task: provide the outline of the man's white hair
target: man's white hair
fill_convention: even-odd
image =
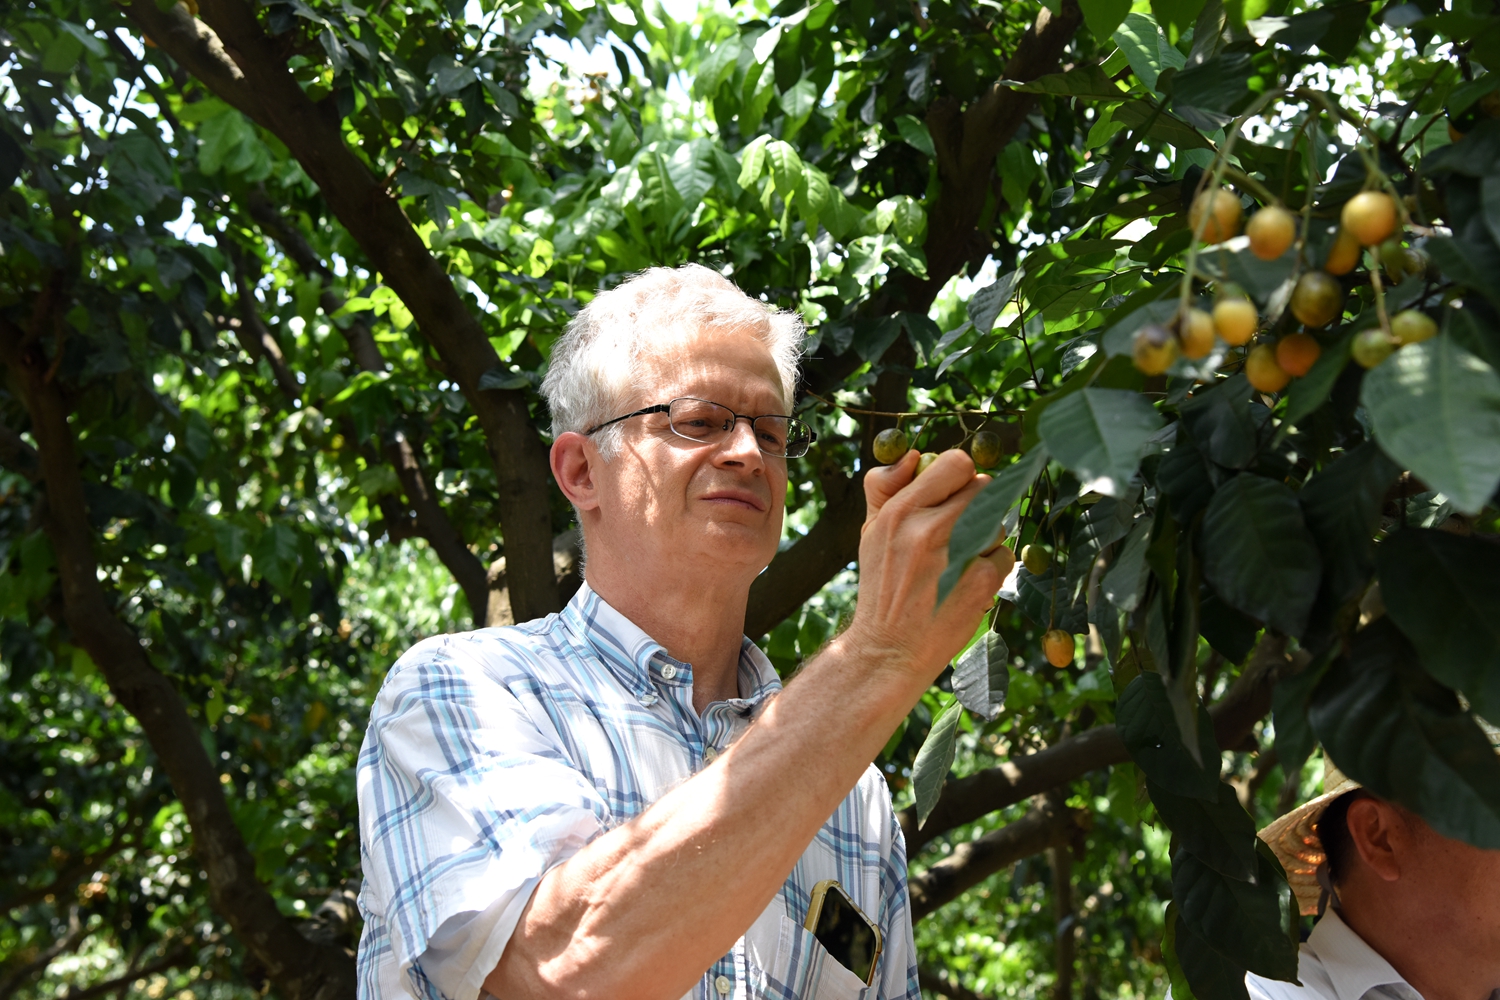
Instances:
[[[793,399],[805,328],[799,316],[752,299],[719,273],[695,263],[673,268],[651,268],[602,293],[576,315],[561,338],[554,345],[541,390],[551,410],[553,436],[569,431],[581,432],[623,414],[621,410],[632,397],[652,388],[648,360],[657,346],[675,345],[686,335],[705,330],[740,330],[760,338],[770,348],[788,407]],[[614,424],[594,436],[601,454],[608,460],[618,449],[621,424]]]

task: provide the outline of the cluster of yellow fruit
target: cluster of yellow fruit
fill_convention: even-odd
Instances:
[[[1401,244],[1397,206],[1389,194],[1365,190],[1343,206],[1339,228],[1322,268],[1303,273],[1294,287],[1290,303],[1291,314],[1307,329],[1322,328],[1343,314],[1345,294],[1338,277],[1354,270],[1365,247],[1378,247],[1381,266],[1392,283],[1427,270],[1426,254]],[[1232,347],[1244,346],[1254,337],[1260,321],[1255,307],[1237,288],[1221,285],[1212,314],[1193,307],[1173,322],[1173,329],[1150,323],[1138,331],[1133,342],[1134,363],[1146,375],[1166,373],[1178,355],[1197,360],[1210,354],[1216,336]],[[1253,388],[1264,393],[1281,392],[1293,378],[1308,374],[1322,353],[1318,340],[1306,332],[1292,332],[1275,342],[1254,346],[1245,357],[1244,370]],[[1376,326],[1355,336],[1351,349],[1353,358],[1365,368],[1373,368],[1399,347],[1431,338],[1438,331],[1433,319],[1412,308],[1392,316],[1389,331]],[[1212,245],[1239,234],[1242,213],[1239,198],[1226,190],[1200,193],[1190,211],[1190,226]],[[1251,250],[1261,260],[1276,260],[1288,251],[1296,237],[1296,218],[1286,208],[1273,204],[1257,211],[1245,227]]]

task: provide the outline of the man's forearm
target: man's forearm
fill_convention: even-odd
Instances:
[[[633,821],[600,838],[546,876],[536,890],[486,988],[500,998],[579,996],[679,998],[737,939],[772,900],[814,835],[858,781],[927,684],[909,671],[883,670],[844,637],[831,643],[715,763],[666,796]]]

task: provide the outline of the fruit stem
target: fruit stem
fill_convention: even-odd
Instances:
[[[1392,335],[1392,330],[1386,307],[1382,280],[1380,274],[1381,263],[1375,248],[1370,248],[1366,251],[1369,262],[1369,270],[1379,324],[1388,337]]]
[[[1225,175],[1229,177],[1236,183],[1247,188],[1266,205],[1281,205],[1282,201],[1268,190],[1263,184],[1244,172],[1231,166],[1226,168]]]
[[[994,411],[978,410],[930,411],[882,411],[857,408],[843,405],[809,390],[805,393],[822,403],[850,414],[899,418],[916,417],[959,416],[969,415],[990,416],[994,415]]]
[[[1216,152],[1212,174],[1205,173],[1194,196],[1193,203],[1206,192],[1211,195],[1220,188],[1225,171],[1229,168],[1228,160],[1245,123],[1260,112],[1271,100],[1284,95],[1284,90],[1276,89],[1262,94],[1233,124],[1223,143]],[[1180,327],[1187,319],[1199,250],[1210,216],[1214,214],[1210,211],[1202,211],[1194,229],[1187,256],[1180,288],[1178,318],[1178,335],[1180,340]]]

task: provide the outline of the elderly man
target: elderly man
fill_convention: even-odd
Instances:
[[[562,613],[521,625],[429,639],[405,654],[384,680],[358,767],[366,926],[360,949],[360,991],[367,1000],[522,998],[795,998],[918,997],[902,841],[875,758],[897,725],[975,629],[1001,581],[997,566],[979,560],[940,608],[934,599],[953,522],[986,480],[963,452],[947,452],[916,479],[916,455],[867,475],[858,608],[851,624],[783,690],[767,660],[742,633],[750,585],[778,550],[790,459],[805,453],[812,433],[791,411],[801,324],[745,296],[712,270],[653,269],[593,300],[554,347],[543,389],[554,417],[553,474],[577,512],[587,554],[584,585]],[[845,922],[828,933],[865,935],[848,951],[806,926],[810,911]],[[878,958],[865,919],[884,939]]]
[[[1326,763],[1324,794],[1269,825],[1261,834],[1281,860],[1305,915],[1323,913],[1299,953],[1299,985],[1247,975],[1247,988],[1255,1000],[1500,1000],[1500,850],[1484,850],[1441,835],[1412,811],[1375,796]]]

